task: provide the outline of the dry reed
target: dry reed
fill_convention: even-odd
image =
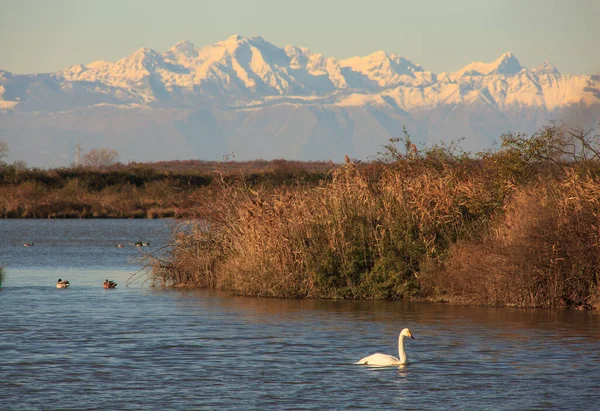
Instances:
[[[481,153],[477,156],[455,155],[445,146],[419,152],[407,138],[405,154],[391,147],[385,161],[357,165],[347,157],[345,165],[331,168],[328,178],[315,185],[302,182],[280,186],[257,184],[246,178],[218,180],[190,196],[183,226],[176,232],[174,246],[165,260],[155,260],[152,278],[156,285],[202,287],[224,290],[237,294],[274,297],[316,298],[394,299],[417,296],[438,299],[453,299],[471,303],[525,306],[591,306],[598,303],[600,214],[599,159],[578,160],[573,162],[545,159],[552,150],[542,145],[561,143],[545,129],[534,146],[516,137],[506,138],[507,146],[495,153]]]

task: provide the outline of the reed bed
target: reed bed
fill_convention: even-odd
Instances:
[[[420,289],[419,277],[423,263],[443,258],[449,244],[469,234],[484,221],[489,209],[502,202],[495,198],[504,192],[489,192],[488,176],[480,165],[471,162],[428,165],[427,159],[405,161],[391,165],[375,164],[360,168],[350,161],[346,165],[331,170],[329,179],[317,186],[303,185],[276,188],[252,187],[236,182],[220,182],[197,194],[186,228],[176,234],[177,240],[168,263],[158,262],[154,272],[156,282],[162,284],[207,287],[226,290],[237,294],[276,297],[378,299],[394,299],[416,295]],[[468,177],[463,176],[466,166],[473,170]]]
[[[455,155],[448,147],[436,147],[420,152],[407,140],[405,153],[392,146],[382,161],[358,165],[348,159],[345,165],[331,168],[327,178],[316,185],[301,181],[283,186],[254,184],[246,178],[219,180],[191,195],[181,227],[174,234],[175,242],[165,258],[153,258],[151,280],[158,286],[202,287],[227,291],[236,294],[268,297],[374,299],[422,298],[482,304],[525,306],[559,306],[592,307],[598,304],[598,260],[600,169],[598,159],[588,156],[584,161],[548,160],[548,145],[557,143],[558,129],[544,130],[527,141],[538,139],[536,144],[527,144],[523,136],[508,135],[503,148],[497,152]]]
[[[580,308],[600,308],[600,239],[600,182],[596,176],[580,175],[571,169],[562,179],[542,179],[517,190],[492,231],[481,241],[466,241],[453,244],[444,268],[431,277],[429,287],[437,286],[449,295],[471,302],[526,307],[570,306]]]

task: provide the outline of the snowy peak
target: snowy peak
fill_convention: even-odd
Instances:
[[[164,53],[164,56],[182,56],[188,58],[194,58],[198,56],[198,48],[194,44],[187,40],[183,40],[178,42]]]
[[[321,75],[326,74],[328,65],[332,64],[337,66],[337,61],[331,58],[327,58],[320,54],[311,53],[307,48],[296,47],[291,45],[288,45],[283,49],[289,60],[289,68],[293,70],[305,70],[316,75]]]
[[[492,63],[474,62],[464,67],[455,73],[453,77],[476,76],[499,75],[511,76],[520,72],[523,68],[516,57],[512,53],[508,52],[502,55]]]
[[[511,53],[505,53],[493,63],[492,63],[495,67],[492,73],[486,73],[489,74],[500,74],[509,76],[517,74],[523,68],[517,58]]]
[[[216,45],[220,45],[230,51],[232,51],[238,48],[243,44],[247,44],[249,39],[243,37],[237,34],[235,34],[222,41],[217,42]]]
[[[235,35],[207,49],[207,53],[212,53],[216,56],[221,56],[217,62],[216,70],[226,71],[226,75],[236,84],[241,84],[249,91],[261,91],[267,94],[283,94],[293,88],[288,79],[286,70],[290,63],[290,59],[284,50],[258,36],[254,37],[243,37]]]
[[[243,37],[237,34],[224,40],[202,48],[198,50],[198,56],[197,60],[202,63],[212,62],[214,63],[218,62],[222,64],[228,65],[232,64],[231,60],[248,60],[253,56],[260,59],[261,58],[266,62],[285,65],[289,64],[289,59],[284,50],[263,39],[261,36],[249,37]]]
[[[281,50],[260,36],[247,37],[243,37],[237,34],[226,38],[228,39],[215,43],[214,47],[215,46],[223,47],[232,54],[235,54],[236,50],[238,50],[250,47],[255,47],[259,49],[270,49],[275,48]]]
[[[243,39],[243,37],[238,34],[235,34],[230,36],[224,41],[237,42]]]
[[[145,70],[149,72],[152,71],[158,67],[164,65],[164,60],[161,54],[150,48],[141,48],[130,55],[116,62],[115,67],[128,71],[136,71]]]
[[[542,64],[535,68],[531,70],[534,74],[539,75],[547,74],[554,75],[559,75],[561,74],[559,70],[547,60],[542,63]]]
[[[381,50],[363,57],[355,57],[340,61],[340,65],[344,67],[351,67],[355,72],[366,73],[378,71],[379,73],[388,72],[398,75],[402,75],[404,74],[411,75],[415,72],[422,72],[423,70],[421,66],[413,63],[411,61],[393,54],[388,55],[385,51]]]
[[[383,50],[379,50],[368,55],[364,57],[356,57],[350,60],[358,61],[370,66],[377,65],[381,66],[390,64],[390,58],[388,54]]]
[[[415,84],[415,73],[425,72],[422,67],[404,58],[400,57],[395,54],[388,55],[385,51],[381,50],[363,57],[355,57],[340,61],[339,63],[341,67],[349,69],[353,72],[358,73],[364,77],[363,84],[372,84],[381,87],[389,87],[404,84]],[[417,82],[419,84],[420,78]]]
[[[391,54],[390,57],[394,64],[394,67],[397,72],[405,74],[414,73],[424,72],[423,68],[418,64],[414,63],[411,61],[402,57],[400,57],[394,54]]]
[[[187,40],[181,40],[162,54],[164,61],[176,65],[186,68],[194,67],[198,65],[199,49],[194,44]]]

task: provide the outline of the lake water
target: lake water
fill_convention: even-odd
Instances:
[[[125,287],[127,279],[140,268],[135,241],[151,242],[144,250],[154,250],[168,244],[170,220],[0,220],[0,263],[5,266],[6,277],[0,295],[0,410],[56,409],[65,410],[109,409],[113,410],[280,409],[390,409],[543,410],[550,409],[591,410],[600,408],[600,314],[593,312],[504,309],[390,302],[305,301],[232,297],[201,291],[153,290],[139,281]],[[405,343],[410,363],[407,367],[370,368],[351,364],[362,357],[379,351],[397,356],[397,336],[402,327],[410,327],[416,339]],[[102,283],[106,277],[120,283],[115,290],[103,290]],[[69,279],[71,287],[63,291],[55,288],[57,278]],[[35,242],[35,247],[23,247],[24,242]],[[113,247],[118,243],[128,244],[123,248]]]

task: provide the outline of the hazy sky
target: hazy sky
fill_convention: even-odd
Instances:
[[[164,51],[178,41],[186,39],[201,47],[237,34],[244,36],[260,36],[280,47],[291,43],[331,57],[346,58],[382,50],[403,56],[433,72],[454,71],[473,61],[493,61],[503,52],[512,51],[524,66],[533,68],[547,59],[566,74],[587,74],[600,72],[600,0],[360,0],[196,0],[0,0],[0,68],[18,74],[55,71],[76,64],[85,64],[97,60],[115,61],[142,47]]]

